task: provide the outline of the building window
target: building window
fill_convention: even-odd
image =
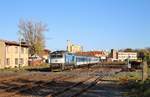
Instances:
[[[8,57],[6,60],[6,64],[9,65],[10,65],[10,59]]]
[[[21,48],[21,52],[23,55],[24,51],[24,48],[22,46]]]
[[[20,58],[20,64],[24,64],[24,62],[23,58]]]
[[[15,65],[18,65],[18,58],[15,58]]]
[[[18,47],[15,47],[15,53],[18,53]]]

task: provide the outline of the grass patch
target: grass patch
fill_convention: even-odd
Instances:
[[[121,80],[119,81],[128,80],[126,81],[131,80],[141,80],[142,78],[142,71],[136,71],[132,72],[120,72],[114,75],[114,77],[118,77],[117,78]]]
[[[22,67],[18,68],[20,67],[12,68],[8,68],[0,69],[0,72],[28,72],[30,70],[36,70],[36,71],[40,70],[44,70],[45,68],[49,68],[49,65],[47,64],[40,64],[42,65],[34,66],[28,66]]]
[[[0,72],[24,72],[27,71],[23,68],[18,69],[20,68],[6,68],[4,69],[0,69]]]

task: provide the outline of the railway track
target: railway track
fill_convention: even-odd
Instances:
[[[50,94],[45,97],[77,97],[81,95],[87,91],[91,88],[95,86],[96,84],[101,82],[103,78],[107,76],[111,76],[111,73],[108,73],[108,71],[106,75],[106,72],[101,72],[102,73],[104,74],[100,74],[97,76],[98,75],[94,76],[93,75],[88,78],[85,79],[77,83],[73,84],[73,85],[63,89],[55,93]],[[93,74],[95,71],[98,72],[100,71],[94,70],[93,69]]]
[[[83,87],[80,89],[82,90],[78,92],[71,96],[69,95],[69,97],[75,97],[77,95],[81,94],[81,93],[86,91],[87,89],[92,87],[92,86],[96,85],[96,84],[99,80],[100,79],[103,77],[102,75],[98,77],[90,76],[86,78],[84,78],[84,80],[78,82],[73,84],[72,85],[60,90],[60,91],[55,92],[46,96],[47,97],[68,97],[68,95],[64,95],[67,94],[71,94],[67,92],[69,92],[76,88],[80,88],[79,87],[84,86],[84,89]],[[94,69],[89,72],[93,73],[97,71],[98,70],[94,70]],[[87,83],[91,83],[91,84],[85,87],[85,86]]]
[[[23,97],[23,95],[26,95],[34,97],[44,97],[42,96],[51,97],[76,97],[81,95],[85,92],[89,90],[90,88],[94,86],[101,81],[102,77],[107,76],[105,73],[107,72],[98,72],[102,70],[98,68],[97,68],[94,66],[89,69],[87,68],[82,69],[84,68],[75,69],[71,71],[65,71],[67,72],[58,73],[56,76],[52,75],[54,76],[50,79],[49,79],[50,81],[40,79],[34,81],[34,77],[39,77],[37,76],[32,76],[33,78],[27,79],[29,78],[25,76],[24,80],[27,80],[27,82],[23,83],[20,84],[20,82],[16,80],[20,80],[22,79],[21,77],[17,77],[11,78],[13,80],[5,80],[0,83],[0,88],[2,83],[3,84],[5,85],[9,83],[10,83],[10,87],[7,88],[2,91],[0,89],[0,97]],[[101,73],[103,74],[96,75],[96,73]],[[43,91],[47,91],[48,92],[43,92]],[[44,76],[43,73],[42,76]],[[80,78],[83,77],[85,78]],[[8,84],[7,86],[9,86]],[[77,79],[79,80],[76,80]],[[12,81],[14,82],[11,82]],[[58,91],[59,90],[61,91]],[[75,92],[72,92],[73,91]],[[67,95],[68,94],[70,95]],[[4,95],[6,96],[3,96]]]
[[[5,97],[12,97],[18,95],[23,92],[27,91],[31,91],[33,95],[34,94],[35,94],[39,93],[36,91],[38,91],[42,88],[47,88],[47,85],[50,85],[54,83],[57,84],[57,82],[60,82],[64,80],[75,79],[73,78],[77,76],[73,75],[68,75],[70,76],[62,75],[56,75],[58,76],[52,79],[52,80],[48,82],[44,82],[40,81],[35,82],[36,85],[34,85],[32,80],[28,80],[28,82],[26,83],[17,83],[17,80],[21,80],[20,76],[16,76],[16,77],[14,76],[6,80],[6,79],[2,81],[1,81],[0,85],[3,84],[5,85],[9,83],[12,84],[14,84],[14,86],[11,86],[10,84],[10,88],[6,89],[7,90],[1,91],[0,92],[0,96],[2,97],[1,94],[3,95],[3,92],[5,91]],[[79,74],[83,72],[87,71],[87,69],[78,69],[72,72],[77,73]],[[18,91],[13,91],[13,90],[17,90]],[[26,79],[28,79],[27,77]]]
[[[64,93],[75,87],[76,87],[82,84],[86,81],[91,79],[92,77],[88,78],[87,78],[84,80],[79,82],[68,87],[55,93],[48,95],[46,96],[48,97],[52,97],[59,96]]]
[[[28,74],[22,74],[24,75],[19,76],[21,75],[15,75],[4,77],[3,76],[0,80],[0,82],[3,82],[11,80],[12,81],[23,76],[26,76]]]
[[[45,96],[48,97],[76,97],[87,91],[89,89],[97,84],[100,80],[101,78],[102,80],[102,76],[100,77],[98,77],[94,78],[96,77],[91,77],[87,78],[84,80],[74,84],[73,85],[62,90],[52,94]]]
[[[96,84],[103,78],[99,77],[95,79],[91,84],[86,87],[82,89],[78,92],[72,95],[71,97],[77,97],[84,93],[85,92],[89,90],[87,89],[89,89],[96,85]]]
[[[28,91],[32,92],[33,94],[37,94],[37,91],[36,90],[40,90],[38,89],[45,87],[43,86],[47,86],[47,84],[50,84],[58,82],[62,80],[70,79],[74,77],[72,76],[60,76],[60,75],[56,77],[51,80],[52,81],[46,82],[38,81],[35,83],[36,85],[33,84],[31,80],[31,83],[29,80],[29,82],[24,84],[20,84],[17,86],[12,86],[6,90],[2,91],[0,91],[0,96],[1,97],[4,97],[2,96],[1,95],[1,94],[4,95],[2,93],[6,91],[8,93],[5,93],[5,97],[13,97],[20,94],[21,93]],[[4,84],[8,84],[5,82],[1,83]],[[18,91],[12,91],[16,89]],[[35,88],[36,86],[36,89]]]

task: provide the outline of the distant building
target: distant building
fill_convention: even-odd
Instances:
[[[48,63],[49,55],[51,51],[48,49],[44,49],[44,50],[41,56],[42,56],[44,62],[47,63]]]
[[[137,52],[118,52],[117,55],[117,59],[123,61],[127,59],[134,60],[138,59],[137,58]]]
[[[82,52],[83,51],[83,47],[82,46],[73,44],[68,40],[67,43],[67,51],[71,53]]]
[[[123,61],[127,59],[134,60],[138,59],[137,58],[137,52],[119,52],[113,49],[112,48],[110,55],[109,60],[114,61]]]
[[[113,59],[111,60],[116,60],[117,58],[117,51],[113,49],[111,49],[110,59],[111,58]]]
[[[32,66],[38,66],[42,64],[43,62],[43,58],[40,56],[36,54],[33,55],[29,57],[29,65]]]
[[[24,66],[28,66],[28,52],[29,46],[25,44],[18,43],[14,41],[0,40],[0,68],[12,68],[22,66],[20,67]]]
[[[49,55],[51,51],[47,49],[43,49],[45,50],[40,54],[39,55],[37,54],[33,55],[29,57],[29,65],[32,66],[38,66],[43,64],[44,63],[48,63]]]

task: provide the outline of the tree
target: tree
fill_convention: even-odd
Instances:
[[[31,55],[43,53],[42,52],[45,46],[45,41],[44,32],[47,31],[47,26],[41,22],[35,22],[31,20],[27,21],[23,20],[20,20],[18,27],[19,27],[19,33],[22,37],[25,42],[30,46],[29,49],[29,51]]]
[[[150,58],[150,52],[146,49],[139,49],[137,53],[138,53],[138,58],[144,59],[145,60],[149,60]]]
[[[125,50],[124,48],[124,52],[133,52],[134,50],[130,48],[126,48]]]

